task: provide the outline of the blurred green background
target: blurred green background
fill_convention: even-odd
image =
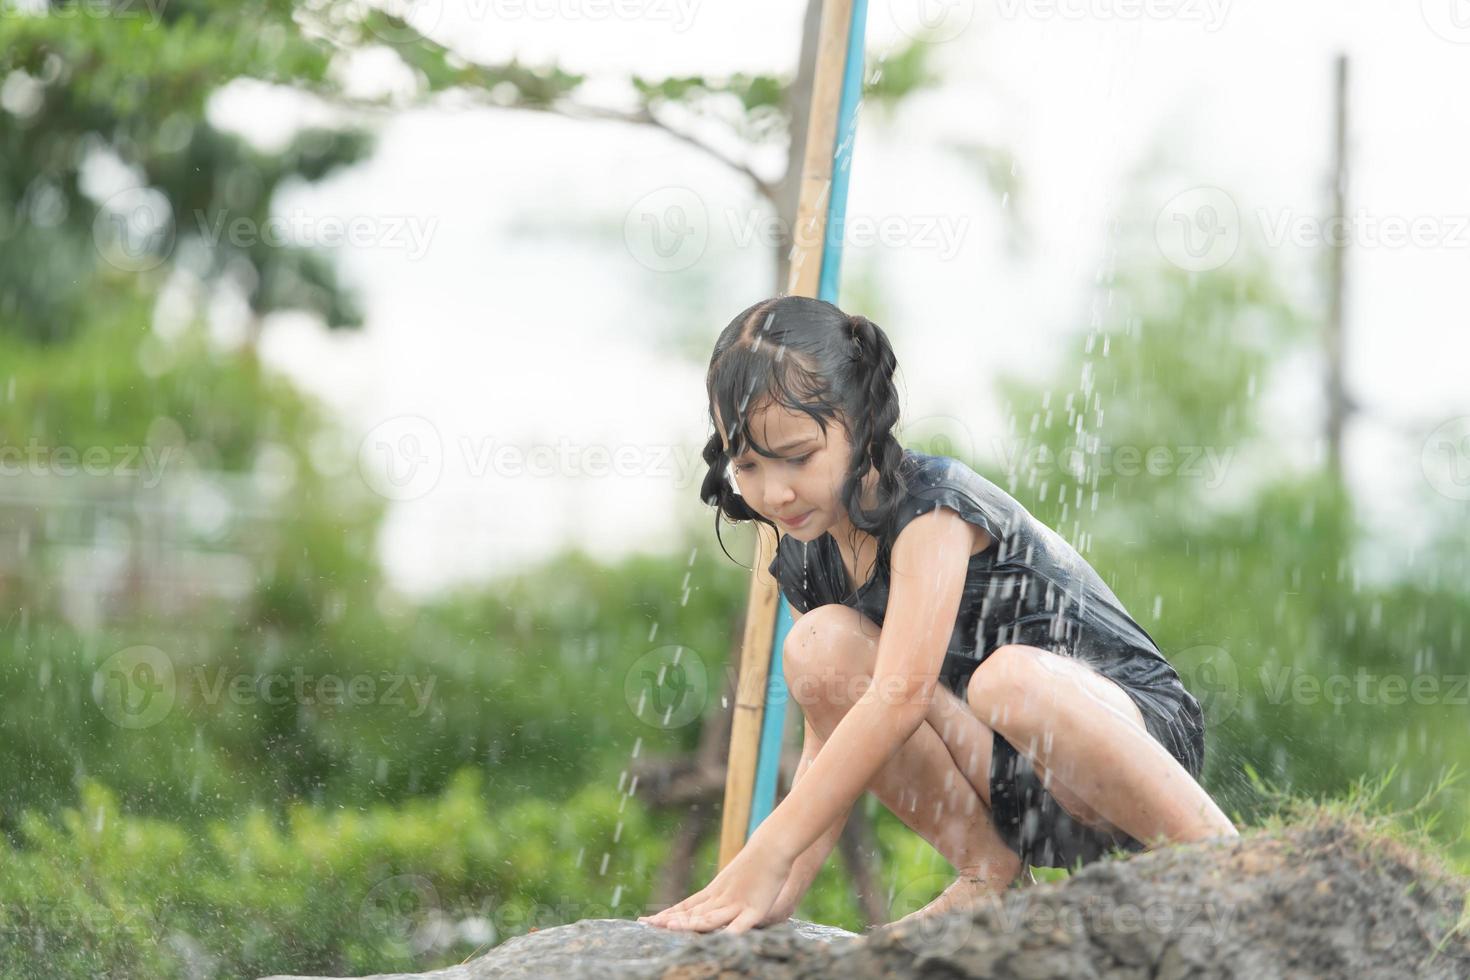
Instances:
[[[634,760],[690,753],[727,712],[718,695],[744,608],[747,573],[722,553],[705,521],[684,526],[681,546],[608,565],[572,549],[515,575],[426,602],[409,601],[386,582],[375,547],[387,504],[354,471],[350,437],[328,409],[261,365],[253,338],[227,351],[209,343],[200,316],[160,331],[157,310],[172,276],[239,289],[255,329],[275,310],[304,311],[347,331],[363,318],[322,250],[209,240],[201,231],[218,215],[264,222],[279,188],[322,179],[372,153],[371,125],[352,115],[266,154],[209,122],[209,93],[240,76],[344,98],[329,68],[335,53],[406,28],[401,19],[353,5],[176,1],[153,12],[0,16],[0,446],[11,450],[0,486],[0,772],[4,772],[0,958],[24,976],[242,976],[423,970],[456,962],[534,926],[644,912],[682,815],[647,807],[629,776]],[[1410,563],[1368,537],[1358,501],[1329,468],[1271,467],[1279,433],[1258,397],[1279,365],[1320,344],[1320,314],[1290,298],[1267,254],[1192,274],[1141,248],[1123,251],[1107,274],[1108,300],[1046,383],[1011,378],[998,393],[1010,422],[1007,460],[980,455],[969,431],[913,431],[910,446],[961,456],[1082,550],[1175,664],[1210,716],[1206,787],[1244,824],[1259,814],[1263,784],[1321,797],[1391,771],[1391,800],[1409,806],[1467,759],[1466,637],[1470,510],[1428,486],[1412,506],[1434,530]],[[535,112],[582,81],[572,73],[464,64],[424,39],[395,48],[416,69],[421,94],[468,87]],[[704,668],[699,712],[682,725],[651,724],[637,709],[651,650],[683,646]],[[880,881],[892,894],[921,879],[943,886],[944,861],[869,798]],[[677,79],[641,90],[650,104],[734,93],[751,121],[770,123],[788,79]],[[840,861],[833,859],[797,914],[855,930],[863,924]],[[918,47],[891,60],[869,98],[893,104],[931,82]],[[1434,803],[1446,852],[1470,871],[1465,794],[1453,788]],[[1260,479],[1229,501],[1214,493],[1209,460],[1253,461]],[[848,276],[844,304],[886,324],[883,293],[859,271]],[[99,158],[136,176],[135,189],[99,200],[93,176]],[[360,698],[300,695],[327,675],[358,683]],[[744,528],[726,534],[732,555],[748,563],[752,540]],[[706,347],[723,321],[701,320],[690,348]],[[714,840],[696,854],[698,882],[713,873]],[[1150,447],[1173,452],[1151,469]]]

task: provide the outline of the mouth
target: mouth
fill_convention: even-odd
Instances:
[[[794,519],[778,518],[780,522],[789,528],[798,528],[802,526],[807,522],[814,511],[809,511]]]

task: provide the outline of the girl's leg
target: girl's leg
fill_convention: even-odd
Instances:
[[[1081,661],[1027,645],[1007,645],[994,650],[976,670],[968,687],[970,710],[1028,758],[1057,802],[1080,822],[1104,830],[1121,829],[1144,844],[1177,843],[1238,834],[1235,827],[1193,777],[1145,727],[1138,707],[1122,688]]]
[[[986,891],[1003,889],[1022,872],[1020,857],[1001,839],[990,819],[988,777],[993,733],[971,714],[966,725],[958,725],[931,708],[931,714],[868,786],[880,801],[952,863],[962,876],[984,884]],[[792,629],[783,648],[783,669],[791,696],[797,701],[814,732],[824,741],[871,683],[880,629],[854,609],[832,605],[810,610]],[[960,750],[979,782],[966,777],[953,755]],[[935,728],[936,721],[959,748],[952,749]],[[963,704],[946,688],[943,692],[964,715]]]

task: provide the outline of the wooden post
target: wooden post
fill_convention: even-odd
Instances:
[[[866,0],[824,0],[792,247],[787,293],[836,300],[848,171],[864,67]],[[748,600],[726,778],[718,864],[723,869],[738,853],[752,831],[772,809],[787,693],[780,667],[780,642],[790,624],[789,610],[767,568],[775,555],[775,537],[758,533]],[[835,241],[827,242],[829,225]]]

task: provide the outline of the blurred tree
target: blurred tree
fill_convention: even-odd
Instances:
[[[633,72],[615,79],[568,72],[555,63],[530,67],[514,57],[504,62],[486,62],[458,47],[428,24],[416,24],[393,12],[357,2],[309,4],[302,21],[346,53],[387,46],[412,71],[414,90],[406,95],[398,91],[372,99],[350,97],[335,82],[325,81],[314,89],[332,101],[371,107],[437,104],[546,112],[573,119],[620,122],[651,127],[705,154],[740,175],[775,214],[778,233],[772,250],[774,291],[785,289],[813,78],[820,0],[807,0],[795,74],[682,75],[651,78]],[[883,58],[869,58],[863,86],[863,110],[893,117],[902,102],[939,82],[931,38],[911,38]],[[974,167],[998,197],[1014,197],[1019,188],[1014,160],[1005,148],[979,140],[948,144],[964,164]],[[769,149],[784,150],[785,166],[779,174],[764,174],[750,161]],[[609,105],[605,92],[626,88],[625,105]],[[741,146],[737,154],[724,147]]]
[[[209,120],[209,98],[237,77],[283,84],[319,83],[326,77],[332,50],[302,35],[293,19],[294,4],[285,0],[177,0],[149,5],[119,2],[54,3],[42,14],[27,14],[10,5],[0,23],[0,328],[48,344],[69,338],[95,305],[137,276],[157,290],[172,271],[191,275],[209,288],[230,288],[243,296],[253,317],[247,341],[258,331],[259,317],[274,310],[301,309],[322,316],[330,326],[357,325],[361,316],[338,285],[331,261],[321,252],[280,243],[264,233],[274,192],[292,180],[313,181],[362,157],[369,145],[364,131],[344,118],[342,127],[300,129],[281,152],[262,152]]]

